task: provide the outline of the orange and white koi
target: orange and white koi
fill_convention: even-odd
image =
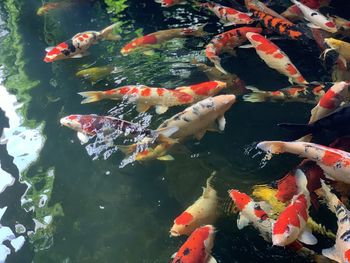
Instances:
[[[171,7],[175,5],[182,5],[187,3],[186,0],[155,0],[156,3],[160,3],[162,7]]]
[[[175,88],[175,91],[178,91],[183,92],[192,96],[193,96],[195,102],[199,101],[208,97],[214,96],[218,94],[219,92],[227,87],[227,83],[220,81],[215,80],[211,81],[203,82],[201,83],[188,86],[183,86]]]
[[[195,229],[203,225],[210,224],[214,224],[218,216],[217,209],[218,211],[218,198],[215,189],[211,186],[211,182],[213,175],[207,179],[206,186],[203,190],[202,196],[200,197],[190,206],[174,220],[174,223],[170,231],[170,236],[190,235]]]
[[[206,225],[196,229],[189,237],[174,256],[172,263],[214,263],[218,262],[211,256],[211,251],[214,245],[215,232],[215,228],[211,225]]]
[[[335,245],[332,247],[327,249],[323,249],[322,252],[323,255],[330,259],[341,263],[350,262],[350,212],[342,202],[338,199],[336,195],[332,193],[330,188],[322,180],[322,188],[323,196],[327,203],[328,208],[336,215],[338,227],[336,237]]]
[[[224,114],[234,103],[236,101],[236,97],[233,95],[218,95],[220,96],[210,97],[199,102],[187,108],[183,111],[175,115],[161,124],[158,129],[173,127],[177,127],[179,129],[174,133],[169,137],[175,139],[183,140],[190,136],[195,136],[195,138],[199,140],[205,135],[206,131],[224,131],[226,123],[225,119]]]
[[[300,9],[304,16],[304,18],[310,22],[307,26],[314,28],[320,28],[327,31],[332,33],[336,33],[337,29],[336,24],[316,10],[312,9],[307,6],[296,0],[291,0],[292,4],[293,3]]]
[[[100,40],[110,40],[115,41],[120,39],[121,37],[117,35],[112,34],[113,29],[117,26],[117,22],[99,32],[97,31],[88,31],[77,34],[70,39],[57,45],[58,46],[47,48],[46,51],[47,53],[44,59],[47,63],[65,59],[74,58],[80,58],[84,56],[88,55],[87,49],[94,44],[95,44]]]
[[[350,153],[340,150],[332,148],[317,144],[304,142],[295,141],[291,142],[277,141],[265,141],[260,143],[256,146],[260,149],[268,153],[268,158],[271,158],[271,154],[278,154],[286,152],[300,156],[316,162],[320,166],[324,172],[326,177],[333,180],[342,182],[350,184]]]
[[[246,33],[251,32],[262,33],[262,28],[246,27],[239,28],[233,29],[218,35],[214,37],[206,47],[206,50],[205,50],[207,58],[213,63],[214,63],[215,67],[223,73],[226,74],[228,73],[222,68],[220,61],[221,61],[219,55],[225,52],[229,52],[235,55],[234,48],[239,46],[244,43],[247,39],[246,38]]]
[[[317,105],[311,110],[311,116],[309,122],[310,123],[312,123],[323,118],[324,117],[335,111],[336,109],[340,107],[343,102],[345,102],[346,98],[348,98],[349,94],[348,88],[350,84],[346,82],[342,81],[334,84],[321,98]]]
[[[201,7],[206,8],[208,9],[216,15],[224,25],[225,26],[237,25],[244,24],[250,24],[254,22],[254,20],[247,14],[239,11],[233,8],[224,6],[216,3],[211,2],[207,2],[205,3],[196,3]]]
[[[295,85],[297,86],[292,86],[275,91],[266,91],[260,90],[254,87],[249,86],[245,87],[252,92],[243,96],[243,100],[246,101],[255,103],[256,102],[261,102],[268,101],[275,102],[279,101],[288,102],[301,102],[313,104],[317,103],[321,97],[325,94],[324,87],[325,86],[319,85],[315,87],[311,87],[304,85]]]
[[[232,200],[236,206],[239,211],[239,216],[237,220],[237,226],[239,230],[251,223],[259,232],[264,239],[269,242],[271,241],[272,227],[274,220],[269,218],[267,213],[261,206],[262,202],[256,202],[246,194],[234,189],[228,190],[228,192]]]
[[[150,50],[157,46],[158,46],[166,42],[175,38],[183,38],[191,36],[201,37],[207,34],[204,30],[205,25],[198,25],[187,28],[177,28],[158,31],[135,39],[125,45],[120,51],[123,56],[127,55],[133,52]]]
[[[248,91],[250,90],[246,89],[246,85],[245,82],[236,75],[232,73],[225,74],[223,73],[215,67],[209,66],[203,63],[200,63],[194,60],[191,63],[193,64],[209,78],[207,79],[214,80],[218,80],[222,81],[226,83],[226,88],[230,93],[231,91],[235,96],[240,95],[250,92]]]
[[[277,46],[269,40],[257,33],[248,32],[246,35],[247,38],[255,48],[256,52],[260,57],[269,67],[274,69],[284,75],[288,77],[289,82],[293,83],[302,84],[308,84],[308,83],[301,74],[291,61],[287,55]]]
[[[83,104],[94,102],[106,99],[115,100],[119,100],[126,99],[130,102],[136,103],[138,112],[143,112],[147,111],[151,106],[155,106],[158,114],[164,113],[168,107],[190,104],[194,102],[194,97],[186,93],[175,90],[160,88],[150,87],[142,85],[132,85],[128,86],[125,86],[114,89],[103,91],[90,91],[77,93],[85,98],[81,103]]]
[[[317,243],[317,239],[307,230],[306,225],[309,217],[308,212],[310,205],[310,198],[309,193],[307,189],[307,180],[305,175],[299,168],[296,172],[296,179],[298,187],[299,193],[293,197],[291,202],[282,212],[279,216],[276,221],[273,225],[272,235],[272,239],[273,245],[281,246],[285,246],[290,244],[297,240],[297,239],[306,244],[313,245]]]
[[[275,17],[264,12],[258,10],[254,10],[253,13],[252,17],[259,21],[264,27],[277,33],[289,39],[295,40],[299,40],[303,42],[307,42],[310,40],[304,30],[303,30],[293,23],[283,18]]]

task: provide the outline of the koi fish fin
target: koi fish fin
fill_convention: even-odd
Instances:
[[[155,110],[157,114],[161,114],[165,113],[168,109],[168,107],[166,106],[158,105],[154,108],[157,108]]]
[[[101,38],[107,40],[116,41],[121,39],[121,37],[122,36],[113,34],[113,30],[118,26],[121,24],[119,23],[115,23],[107,27],[100,32],[101,36]]]
[[[146,104],[140,103],[139,102],[136,106],[136,110],[139,112],[146,112],[150,107],[151,106]]]
[[[346,59],[342,56],[339,55],[338,59],[342,62],[345,68],[347,69],[347,63]]]
[[[177,144],[179,143],[178,139],[173,139],[165,136],[161,134],[160,133],[157,139],[157,142],[170,144],[171,145]]]
[[[54,48],[56,47],[53,46],[49,46],[51,47],[46,47],[45,50],[47,53],[49,52]]]
[[[143,51],[143,54],[147,56],[151,56],[155,55],[155,51],[153,50],[145,50],[147,51]]]
[[[333,247],[326,249],[322,249],[322,255],[328,258],[337,262],[341,262],[339,261],[339,257],[335,247],[333,245]]]
[[[242,213],[240,212],[237,219],[237,228],[240,230],[249,225],[250,222],[249,219],[242,215]]]
[[[204,32],[204,27],[208,24],[206,23],[201,25],[197,25],[193,27],[191,28],[193,28],[193,32],[190,34],[188,34],[196,37],[200,37],[208,35],[209,33],[208,34],[205,30]]]
[[[210,255],[209,259],[208,259],[207,263],[217,263],[216,259],[212,256]]]
[[[78,94],[82,96],[84,98],[81,102],[81,104],[91,103],[92,102],[96,102],[104,99],[104,93],[101,91],[88,91],[86,92],[79,92]]]
[[[322,28],[318,26],[311,23],[307,23],[306,25],[311,28],[317,29],[321,29]]]
[[[224,27],[230,26],[234,26],[237,24],[234,22],[228,22],[223,24]]]
[[[247,89],[252,91],[252,93],[244,95],[243,98],[244,101],[251,102],[251,103],[262,102],[266,101],[268,97],[268,92],[260,90],[254,87],[250,86],[246,86],[246,90]]]
[[[80,141],[82,144],[86,144],[89,140],[89,136],[81,132],[77,132],[77,136]]]
[[[180,129],[176,126],[171,126],[173,127],[169,127],[158,129],[156,131],[159,135],[163,135],[165,137],[169,137],[179,130]]]
[[[301,169],[297,169],[295,173],[296,179],[296,183],[299,193],[305,192],[303,193],[309,193],[309,191],[307,189],[307,184],[308,182],[306,177],[304,173]]]
[[[251,44],[244,44],[246,45],[242,45],[237,48],[246,49],[253,48],[255,47]]]
[[[307,134],[309,135],[306,135],[302,137],[295,141],[304,142],[311,142],[312,138],[313,138],[312,134]]]
[[[137,146],[136,144],[131,144],[133,145],[117,145],[117,149],[118,149],[123,153],[126,155],[129,155],[135,151]]]
[[[206,132],[206,130],[201,130],[203,131],[200,131],[195,134],[194,133],[194,137],[198,140],[201,140],[204,136]]]
[[[164,156],[158,157],[157,160],[166,161],[171,161],[175,160],[174,157],[173,157],[170,155],[166,155]]]
[[[220,131],[224,131],[226,123],[226,120],[224,116],[222,116],[218,118],[217,117],[216,121],[218,125],[218,127]]]
[[[215,171],[207,180],[206,183],[206,187],[203,187],[203,191],[202,196],[204,198],[209,198],[213,195],[210,195],[211,192],[214,192],[216,195],[216,192],[214,188],[212,187],[211,182],[213,178],[216,173]]]
[[[298,238],[299,241],[305,244],[309,245],[313,245],[317,244],[317,240],[315,236],[306,228],[301,234]]]
[[[221,72],[222,72],[222,73],[227,75],[228,73],[228,72],[224,70],[220,63],[216,62],[218,63],[214,63],[215,67]]]

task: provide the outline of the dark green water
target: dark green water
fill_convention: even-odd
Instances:
[[[0,224],[10,227],[14,232],[16,223],[26,226],[25,243],[21,250],[8,256],[8,262],[169,262],[172,254],[177,251],[186,238],[169,238],[169,230],[175,217],[201,195],[206,180],[213,170],[219,172],[214,184],[220,196],[225,200],[227,188],[235,188],[249,192],[252,185],[264,183],[280,178],[298,162],[298,158],[286,157],[270,162],[262,169],[260,165],[261,156],[254,158],[255,151],[245,155],[245,150],[253,147],[256,142],[267,139],[286,139],[286,134],[277,128],[276,124],[284,121],[303,122],[307,120],[311,105],[270,103],[252,104],[239,101],[226,114],[227,125],[224,134],[209,133],[199,142],[191,140],[184,144],[190,152],[175,154],[175,161],[169,162],[154,161],[146,163],[136,163],[119,168],[123,155],[119,151],[104,159],[103,153],[91,157],[72,131],[59,125],[59,118],[71,114],[106,114],[118,104],[112,101],[83,105],[77,92],[96,89],[102,90],[128,84],[140,84],[171,87],[192,84],[207,80],[204,74],[188,63],[193,56],[204,60],[203,47],[213,35],[200,39],[176,40],[169,43],[165,50],[151,57],[140,54],[122,58],[119,52],[122,46],[135,37],[137,32],[148,33],[172,27],[183,27],[199,23],[209,22],[208,31],[213,33],[223,30],[215,18],[188,6],[166,9],[150,0],[131,0],[126,2],[127,8],[118,15],[108,12],[102,1],[87,1],[43,17],[37,16],[36,11],[43,3],[38,0],[5,0],[0,2],[1,32],[8,31],[0,40],[3,84],[12,95],[1,93],[0,106],[7,114],[0,113],[0,128],[10,124],[10,128],[6,128],[8,143],[0,145],[1,168],[17,180],[0,195],[0,207],[8,206]],[[271,247],[251,227],[240,231],[236,228],[236,216],[223,216],[217,223],[217,233],[213,254],[219,262],[304,262],[290,251]],[[102,42],[91,48],[91,55],[83,59],[61,61],[53,64],[47,64],[42,61],[45,47],[59,43],[82,31],[102,29],[118,19],[123,22],[120,43]],[[247,83],[269,91],[289,86],[286,78],[271,70],[257,57],[254,50],[239,50],[237,58],[226,56],[223,62],[224,67],[240,76]],[[280,41],[279,45],[290,57],[308,80],[330,81],[330,67],[319,63],[317,46],[303,47],[296,42]],[[76,78],[75,74],[81,67],[92,65],[97,66],[112,65],[118,67],[121,71],[96,84]],[[181,107],[173,108],[163,116],[157,116],[153,111],[138,117],[132,107],[125,107],[117,116],[133,121],[149,120],[151,128],[155,128],[165,119],[180,111]],[[332,241],[322,238],[315,251],[331,246]],[[338,4],[339,15],[346,16]]]

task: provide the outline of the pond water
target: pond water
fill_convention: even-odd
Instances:
[[[163,115],[156,115],[153,109],[143,114],[137,114],[135,107],[112,101],[82,104],[78,92],[92,90],[104,90],[131,84],[142,84],[150,86],[177,87],[206,81],[207,77],[189,62],[194,58],[205,62],[204,47],[215,34],[225,30],[214,16],[185,4],[166,9],[151,0],[113,1],[119,4],[109,8],[103,1],[77,1],[65,8],[53,11],[44,16],[37,16],[36,11],[44,2],[37,0],[2,0],[0,6],[0,129],[3,133],[0,146],[0,171],[1,181],[0,207],[7,207],[0,224],[9,227],[13,234],[13,238],[25,239],[23,247],[17,252],[8,239],[2,243],[12,250],[5,262],[169,262],[171,255],[179,249],[187,237],[169,238],[169,231],[175,217],[200,196],[206,180],[214,170],[218,172],[213,183],[223,203],[227,202],[227,189],[234,188],[250,193],[252,185],[268,183],[281,177],[298,163],[299,159],[291,156],[282,157],[263,165],[255,147],[256,143],[263,140],[288,139],[288,134],[275,125],[282,122],[306,122],[312,105],[299,103],[248,103],[240,99],[225,115],[227,124],[224,133],[207,133],[201,141],[189,140],[184,143],[185,150],[174,153],[174,161],[135,162],[122,167],[123,153],[94,148],[93,141],[82,146],[74,131],[60,125],[60,118],[72,114],[110,114],[130,121],[148,123],[153,130],[164,120],[185,108],[175,106]],[[218,262],[305,262],[305,258],[296,256],[294,252],[267,244],[253,228],[237,229],[235,214],[221,216],[216,225],[217,231],[213,253]],[[60,61],[50,64],[43,62],[46,47],[62,42],[79,32],[102,29],[116,21],[121,22],[120,29],[121,40],[117,42],[103,41],[89,49],[91,54],[85,58]],[[236,58],[229,55],[223,56],[223,67],[236,74],[249,85],[265,90],[275,90],[289,86],[287,79],[265,65],[251,48],[238,50]],[[150,57],[141,53],[124,57],[118,51],[135,36],[170,28],[185,27],[208,22],[206,29],[210,34],[204,37],[172,40]],[[320,53],[315,44],[304,46],[297,42],[279,40],[278,44],[290,57],[306,78],[311,81],[331,81],[331,65],[321,62],[318,57]],[[76,72],[88,66],[116,66],[116,72],[96,83],[76,78]],[[349,19],[347,1],[335,1],[329,11]],[[312,248],[317,252],[332,245],[332,240],[320,237],[320,243]],[[289,5],[287,1],[276,1],[278,11]],[[335,220],[326,226],[335,230]]]

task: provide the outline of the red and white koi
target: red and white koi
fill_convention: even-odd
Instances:
[[[333,112],[338,108],[339,108],[349,95],[348,86],[349,88],[350,83],[342,81],[334,84],[321,98],[317,105],[311,110],[311,115],[309,123],[312,123],[328,115]]]
[[[145,54],[149,54],[146,52],[166,42],[175,38],[183,38],[191,36],[201,37],[207,34],[204,30],[205,25],[198,25],[187,28],[177,28],[158,31],[135,39],[125,45],[120,51],[123,56],[127,55],[133,52],[140,51],[145,51]]]
[[[200,197],[190,206],[174,220],[174,223],[170,231],[170,236],[190,235],[195,229],[203,225],[210,224],[214,224],[218,216],[217,209],[218,211],[218,198],[215,189],[211,186],[211,182],[213,175],[207,179],[206,186],[203,190],[202,196]]]
[[[260,202],[256,202],[246,194],[234,189],[228,190],[228,192],[232,200],[236,206],[239,211],[239,216],[237,219],[237,225],[238,229],[242,229],[250,223],[259,231],[261,235],[265,240],[269,242],[271,241],[272,227],[274,220],[269,218],[267,212],[260,206],[264,203]]]
[[[115,41],[120,39],[122,37],[113,34],[113,29],[117,26],[116,22],[115,24],[111,25],[99,32],[97,31],[88,31],[77,34],[70,39],[57,45],[58,46],[47,48],[46,51],[46,55],[44,59],[47,63],[65,59],[74,58],[80,58],[84,56],[88,55],[87,49],[94,44],[95,44],[100,40],[110,40]]]
[[[266,91],[260,90],[254,87],[249,86],[245,87],[252,92],[243,96],[244,101],[253,102],[253,103],[258,102],[270,101],[273,102],[281,101],[286,102],[301,102],[313,104],[317,103],[321,97],[325,94],[324,87],[325,86],[319,85],[315,87],[311,87],[304,85],[295,85],[297,86],[292,86],[275,91]]]
[[[190,104],[194,102],[194,97],[186,93],[175,90],[160,88],[150,87],[142,85],[131,85],[129,86],[125,86],[114,89],[103,91],[90,91],[77,93],[85,98],[81,103],[83,104],[94,102],[106,99],[115,100],[119,100],[126,99],[130,102],[136,103],[138,112],[143,112],[147,111],[150,107],[155,106],[158,114],[164,113],[168,108],[174,106]]]
[[[309,193],[307,189],[307,180],[305,175],[299,168],[296,172],[296,179],[298,187],[299,193],[293,197],[291,202],[282,212],[279,216],[276,221],[273,225],[272,235],[272,239],[273,245],[281,246],[285,246],[290,244],[297,240],[297,239],[302,242],[306,244],[313,245],[317,243],[317,239],[310,233],[306,227],[307,222],[309,217],[308,212],[310,205],[310,198]]]
[[[289,82],[293,83],[302,84],[308,84],[308,83],[301,74],[285,53],[277,46],[269,40],[257,33],[248,32],[246,35],[247,38],[255,48],[256,52],[260,57],[269,67],[274,69],[284,75],[288,77]]]
[[[215,232],[216,232],[215,228],[211,225],[206,225],[196,229],[189,237],[174,256],[172,263],[216,263],[217,261],[211,256],[211,252],[214,245]]]
[[[338,227],[335,244],[333,247],[326,249],[322,249],[322,254],[328,258],[337,262],[343,263],[350,262],[350,212],[342,202],[338,199],[336,195],[332,193],[330,188],[322,180],[322,190],[324,198],[327,202],[328,208],[336,215],[337,219]]]
[[[156,3],[160,3],[162,7],[171,7],[175,5],[182,5],[187,3],[186,0],[155,0]]]
[[[335,23],[326,17],[316,10],[312,9],[296,0],[291,0],[291,2],[295,4],[301,11],[303,14],[304,18],[310,22],[308,26],[312,28],[320,28],[327,31],[332,33],[336,33],[337,32],[337,28]]]
[[[244,24],[250,24],[254,22],[254,21],[250,16],[249,14],[241,12],[233,8],[224,6],[216,3],[211,2],[208,2],[204,3],[196,3],[201,7],[206,8],[208,9],[216,15],[224,25],[225,26],[237,25]]]
[[[260,149],[264,151],[268,154],[267,158],[271,158],[271,154],[278,154],[286,152],[300,156],[316,162],[320,166],[324,172],[326,177],[333,180],[342,182],[350,184],[350,153],[340,150],[332,148],[317,144],[304,142],[295,141],[291,142],[277,141],[265,141],[260,143],[256,146]]]
[[[293,6],[288,7],[281,15],[286,18],[293,21],[300,20],[304,18],[303,14],[299,8],[295,5],[291,5]],[[312,9],[318,9],[321,7],[329,5],[329,4],[331,0],[301,0],[300,2],[308,7]]]
[[[247,27],[243,27],[239,28],[233,29],[218,35],[214,37],[206,47],[206,50],[205,50],[207,58],[213,63],[214,63],[215,67],[223,73],[226,74],[228,73],[222,68],[220,61],[221,62],[219,55],[226,52],[230,53],[235,54],[234,49],[242,44],[247,40],[246,35],[248,32],[252,32],[261,33],[262,29],[261,28]]]

